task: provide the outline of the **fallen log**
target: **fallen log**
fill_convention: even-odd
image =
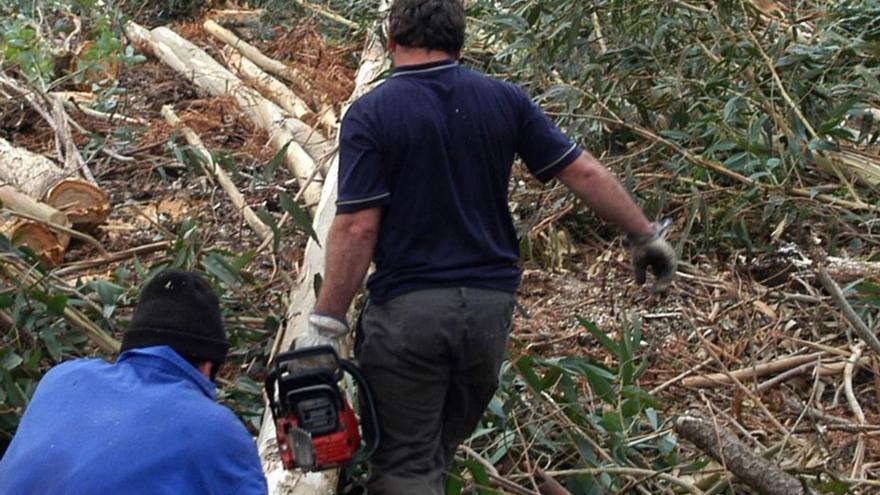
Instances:
[[[226,172],[214,161],[210,152],[204,145],[198,135],[190,128],[182,123],[170,105],[166,105],[161,108],[161,113],[168,123],[180,130],[189,145],[197,151],[203,158],[205,171],[212,175],[227,194],[235,207],[242,215],[246,222],[262,241],[270,240],[273,236],[271,228],[262,222],[256,214],[247,204],[243,196]]]
[[[261,89],[270,96],[272,100],[296,118],[302,120],[313,118],[315,113],[308,107],[305,101],[300,98],[281,82],[264,71],[258,66],[228,45],[223,52],[228,66],[233,72]]]
[[[777,466],[750,449],[725,429],[717,426],[697,412],[690,411],[676,420],[675,430],[679,436],[689,441],[722,465],[744,483],[762,495],[807,495],[811,493],[798,479],[790,475]]]
[[[278,80],[265,72],[238,52],[227,46],[224,50],[227,64],[234,72],[261,89],[270,96],[273,102],[277,104],[295,118],[286,120],[285,125],[291,132],[296,140],[315,161],[321,169],[322,174],[326,174],[327,169],[335,151],[335,142],[329,139],[322,133],[306,124],[303,120],[315,118],[315,115],[305,102]],[[336,119],[331,106],[325,106],[317,122],[330,129],[326,124],[327,118]]]
[[[313,90],[312,84],[297,70],[277,60],[271,58],[261,53],[257,48],[241,39],[230,31],[224,28],[212,20],[207,20],[203,25],[205,31],[221,41],[231,46],[264,70],[294,83],[301,89],[308,92]]]
[[[197,86],[215,95],[233,95],[238,105],[257,127],[265,130],[270,135],[270,144],[276,152],[284,151],[284,163],[305,190],[303,197],[310,210],[314,210],[321,197],[319,183],[306,184],[316,165],[314,160],[300,145],[295,136],[297,123],[306,125],[295,119],[287,118],[281,108],[252,89],[244,86],[241,80],[202,50],[167,28],[160,27],[149,31],[131,21],[125,24],[126,35],[139,49],[153,55],[189,79]]]
[[[0,200],[4,209],[21,216],[11,216],[7,219],[0,217],[0,230],[10,241],[14,247],[28,247],[41,259],[46,266],[53,267],[60,263],[70,240],[70,236],[59,230],[53,230],[50,225],[60,226],[66,228],[70,228],[70,222],[65,214],[54,208],[38,201],[24,194],[10,186],[1,186],[0,191]]]
[[[110,211],[109,197],[104,190],[93,184],[76,176],[73,171],[63,169],[47,158],[43,156],[15,146],[0,137],[0,182],[7,184],[35,200],[43,202],[66,214],[69,220],[77,229],[87,230],[100,224],[106,219]]]
[[[278,350],[289,349],[295,339],[307,326],[308,312],[315,304],[314,278],[324,271],[324,246],[331,222],[334,217],[338,175],[338,153],[332,162],[329,172],[326,176],[321,198],[313,220],[313,225],[318,236],[323,241],[320,245],[313,240],[308,241],[297,286],[291,291],[287,313],[287,325],[281,328],[276,336],[276,346],[270,358],[270,363]],[[321,473],[296,473],[285,470],[281,464],[275,439],[274,424],[267,406],[258,440],[258,447],[271,494],[315,495],[333,492],[338,475],[338,471],[325,471]],[[371,84],[386,67],[385,46],[374,32],[369,37],[362,54],[360,67],[356,79],[356,85],[350,101],[354,100],[369,89]],[[381,4],[388,6],[384,0]]]

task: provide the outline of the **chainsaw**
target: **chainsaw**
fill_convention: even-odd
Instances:
[[[365,377],[352,362],[340,358],[332,346],[320,346],[286,352],[277,356],[274,367],[267,376],[265,385],[276,430],[276,438],[284,468],[318,471],[366,461],[378,447],[380,434],[371,392]],[[345,374],[349,374],[357,385],[363,407],[362,418],[369,427],[368,445],[361,446],[362,430],[359,426],[358,418],[339,385]]]

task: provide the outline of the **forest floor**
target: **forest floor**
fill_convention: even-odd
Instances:
[[[785,462],[824,469],[833,464],[850,471],[861,430],[865,441],[864,459],[858,462],[868,475],[880,473],[880,428],[855,426],[844,389],[843,368],[818,378],[807,368],[779,383],[765,383],[772,375],[742,380],[742,386],[685,387],[682,379],[744,368],[819,351],[824,365],[844,362],[850,354],[848,325],[814,277],[808,260],[799,265],[783,261],[780,273],[755,272],[756,260],[738,252],[722,260],[707,256],[684,260],[670,293],[658,296],[633,283],[627,254],[617,237],[582,229],[555,249],[550,263],[527,258],[510,349],[512,361],[523,354],[551,359],[575,354],[611,364],[612,358],[573,316],[580,315],[614,338],[637,314],[643,334],[639,356],[649,364],[638,384],[661,400],[661,412],[668,418],[694,407],[710,411],[751,446],[764,450],[788,435]],[[92,234],[109,252],[120,252],[155,242],[180,238],[180,224],[187,218],[195,219],[201,246],[238,253],[257,249],[261,244],[220,189],[207,176],[182,163],[172,150],[184,142],[159,114],[162,105],[172,105],[185,124],[193,128],[209,148],[229,156],[234,180],[250,205],[261,206],[278,217],[283,211],[274,199],[278,191],[296,192],[297,186],[281,167],[265,178],[265,166],[273,157],[265,132],[255,129],[230,98],[207,96],[162,63],[150,57],[138,65],[119,65],[119,87],[126,89],[118,98],[116,112],[148,122],[145,127],[131,128],[72,113],[81,127],[105,136],[130,136],[130,142],[114,149],[130,161],[101,156],[91,166],[98,183],[109,192],[113,209],[109,219]],[[328,102],[338,111],[351,93],[360,45],[329,45],[311,22],[252,33],[250,41],[264,53],[303,71],[320,91],[305,97],[315,106]],[[247,316],[238,320],[260,336],[248,344],[259,351],[225,369],[221,376],[233,384],[243,375],[261,384],[263,364],[254,361],[272,346],[273,333],[264,327],[265,315],[284,315],[289,286],[280,272],[296,273],[308,237],[291,223],[281,227],[282,240],[277,254],[266,248],[246,268],[247,276],[259,281],[260,290],[236,295],[234,305],[247,301]],[[871,359],[858,369],[850,381],[870,426],[880,424],[880,361]],[[93,245],[74,242],[59,268],[68,279],[109,278],[121,267],[133,267],[131,259],[84,269],[77,268],[83,260],[102,258]],[[43,120],[21,108],[20,126],[5,136],[16,145],[48,155],[53,151],[53,132]],[[178,33],[216,56],[221,45],[204,32],[199,21],[172,26]],[[539,217],[532,225],[565,225],[569,231],[584,227],[556,209],[534,211]],[[519,171],[514,178],[526,186],[515,191],[512,198],[548,198],[559,191],[542,189]],[[143,266],[174,253],[169,248],[138,256]],[[797,406],[806,402],[820,410],[825,419],[807,416]],[[78,144],[85,146],[91,137],[75,133]],[[124,320],[128,314],[123,307],[117,315]]]

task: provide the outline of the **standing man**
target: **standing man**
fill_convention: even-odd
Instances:
[[[532,174],[544,183],[556,177],[577,194],[593,212],[628,233],[637,281],[643,284],[649,264],[657,277],[655,289],[664,290],[674,276],[676,259],[659,226],[648,221],[621,185],[596,159],[566,138],[520,88],[465,68],[457,62],[465,34],[465,13],[460,0],[394,0],[390,13],[388,43],[395,67],[389,79],[353,104],[342,122],[337,213],[328,235],[324,281],[307,333],[296,345],[333,344],[349,330],[344,316],[372,260],[377,269],[368,281],[369,301],[362,314],[355,355],[372,386],[382,432],[382,442],[373,459],[367,488],[370,494],[442,494],[444,479],[458,445],[472,432],[497,387],[499,370],[504,354],[521,273],[518,263],[518,242],[507,203],[508,187],[514,155],[520,156]]]
[[[122,344],[122,351],[114,365],[98,359],[76,359],[56,366],[43,376],[4,457],[0,461],[0,495],[92,495],[97,494],[156,495],[202,494],[233,495],[262,495],[268,492],[255,444],[243,425],[230,410],[216,403],[214,378],[229,349],[217,298],[208,282],[193,272],[167,269],[154,277],[143,290]]]

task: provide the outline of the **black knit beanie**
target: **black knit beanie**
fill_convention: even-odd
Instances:
[[[124,335],[121,347],[122,351],[133,348],[168,345],[184,358],[221,363],[225,361],[229,345],[224,329],[218,299],[209,283],[202,277],[192,272],[178,269],[169,269],[159,273],[146,284],[140,296],[128,330]]]

